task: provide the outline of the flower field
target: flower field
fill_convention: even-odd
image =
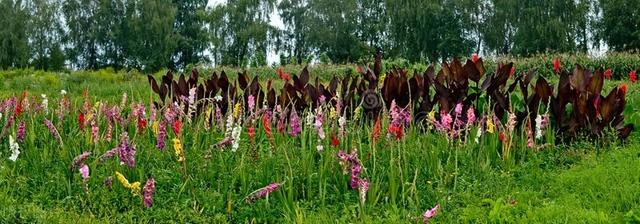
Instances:
[[[305,68],[294,75],[280,70],[266,78],[244,73],[229,75],[220,71],[204,75],[195,70],[184,75],[164,74],[148,75],[115,73],[104,75],[92,73],[73,74],[37,72],[4,77],[0,100],[0,223],[62,222],[191,223],[481,223],[541,223],[556,222],[619,223],[640,221],[640,149],[634,128],[640,120],[635,70],[617,71],[612,81],[610,69],[564,65],[560,59],[548,60],[552,73],[542,75],[534,70],[518,71],[518,64],[498,63],[490,73],[476,55],[463,62],[456,60],[415,72],[394,68],[382,68],[379,57],[372,65],[354,65],[355,75],[320,80]]]

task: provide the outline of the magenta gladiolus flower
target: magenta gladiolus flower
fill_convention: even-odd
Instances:
[[[319,138],[321,139],[325,139],[325,134],[323,128],[323,120],[324,118],[322,110],[319,108],[317,108],[316,111],[315,121],[314,125],[318,133]]]
[[[253,111],[255,107],[255,97],[253,95],[249,95],[251,96],[248,96],[248,103],[247,101],[249,111]]]
[[[79,167],[84,164],[84,163],[88,158],[91,154],[91,152],[86,151],[81,154],[75,157],[72,163],[72,167],[77,168],[75,167]]]
[[[62,141],[61,137],[59,133],[55,127],[52,123],[52,122],[45,118],[44,123],[46,125],[49,130],[49,132],[53,135],[56,140],[60,142]]]
[[[473,107],[469,107],[469,109],[467,111],[467,125],[471,125],[472,124],[476,121],[475,112]]]
[[[17,134],[16,138],[19,143],[22,143],[24,139],[25,135],[25,123],[23,120],[19,125],[18,127]]]
[[[157,148],[162,151],[163,150],[165,146],[166,128],[166,123],[165,121],[161,121],[160,123],[159,121],[158,130],[157,141],[156,148]]]
[[[424,223],[428,223],[429,220],[437,215],[439,208],[440,210],[440,206],[438,203],[436,206],[431,209],[427,210],[423,215],[423,219]]]
[[[268,185],[253,192],[246,197],[245,200],[247,203],[251,203],[257,200],[258,199],[267,197],[267,196],[275,191],[280,188],[282,184],[280,183],[272,183]]]
[[[153,197],[152,199],[155,189],[155,181],[153,177],[150,177],[146,182],[143,188],[143,202],[145,206],[149,208],[152,207],[153,203]]]
[[[119,145],[118,146],[118,152],[121,163],[125,164],[131,168],[135,168],[135,157],[136,151],[135,146],[130,144],[129,142],[129,138],[127,132],[125,132],[121,134],[121,141]]]
[[[79,169],[79,171],[83,179],[88,179],[89,177],[89,168],[86,164],[82,164],[82,165]]]
[[[297,137],[301,132],[301,122],[299,117],[295,109],[292,109],[292,110],[289,121],[291,130],[290,128],[289,134],[294,137]]]

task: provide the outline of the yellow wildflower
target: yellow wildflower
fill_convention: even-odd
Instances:
[[[428,117],[429,121],[435,121],[435,111],[433,110],[428,113]]]
[[[179,139],[175,138],[171,141],[173,141],[175,153],[178,158],[178,162],[183,162],[184,160],[184,156],[181,141]]]
[[[130,189],[133,195],[136,196],[140,194],[140,182],[135,182],[130,184],[128,180],[120,173],[116,171],[115,173],[118,180],[125,188]]]
[[[356,107],[354,111],[353,119],[354,121],[358,121],[362,115],[361,112],[362,114],[362,109],[360,105]]]

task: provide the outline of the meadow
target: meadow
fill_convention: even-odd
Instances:
[[[223,98],[229,103],[227,112],[217,112],[219,97],[197,97],[190,87],[186,97],[160,107],[152,103],[160,98],[151,88],[147,76],[134,72],[104,70],[54,73],[28,70],[2,71],[0,122],[3,128],[0,142],[0,222],[7,223],[319,223],[640,223],[640,139],[635,131],[622,140],[611,126],[596,135],[580,135],[565,141],[547,118],[546,127],[539,127],[538,121],[524,119],[510,126],[510,115],[527,103],[528,97],[514,93],[503,116],[496,116],[489,96],[478,103],[449,105],[450,110],[430,110],[423,123],[416,125],[414,112],[393,104],[387,109],[383,107],[377,119],[370,119],[356,107],[338,107],[329,99],[318,99],[318,106],[309,106],[298,113],[262,105],[267,97],[239,95]],[[623,112],[625,124],[639,124],[639,87],[627,75],[629,71],[616,71],[613,79],[603,79],[603,95],[609,92],[627,94]],[[286,86],[290,81],[274,70],[260,75],[260,86],[267,86],[266,79],[273,79],[275,87]],[[547,69],[537,72],[553,86],[559,82],[549,59]],[[519,81],[526,72],[521,70],[515,71],[506,82],[510,85]],[[356,75],[369,73],[351,65],[338,67]],[[312,81],[326,68],[309,68]],[[540,106],[539,119],[550,114],[548,107]],[[200,73],[199,83],[205,82],[212,71]],[[502,73],[500,68],[487,70],[486,75]],[[320,83],[329,83],[330,77],[323,74]],[[565,64],[563,70],[572,74],[573,67]],[[451,113],[453,117],[447,126],[443,124]],[[234,83],[240,78],[234,74],[229,76]],[[300,69],[286,68],[292,75]],[[159,80],[164,71],[152,76]],[[381,73],[394,71],[386,66]],[[533,82],[527,89],[535,89]]]

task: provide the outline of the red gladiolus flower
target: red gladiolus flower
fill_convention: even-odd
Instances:
[[[270,117],[269,115],[265,113],[262,118],[262,122],[265,133],[268,137],[271,137]]]
[[[627,89],[627,85],[625,83],[621,84],[618,88],[618,91],[622,93],[624,95],[626,95]]]
[[[502,142],[505,142],[506,140],[506,134],[504,132],[500,132],[499,136],[499,140]]]
[[[137,126],[139,134],[140,133],[141,133],[146,129],[147,125],[147,121],[144,119],[140,117],[138,117]]]
[[[248,134],[250,138],[254,138],[255,134],[255,128],[253,127],[249,127],[248,130]]]
[[[477,53],[473,53],[471,56],[471,59],[473,63],[477,63],[477,62],[479,59],[479,57]]]
[[[25,91],[24,90],[19,101],[16,106],[14,110],[14,117],[18,117],[23,111],[23,105],[24,101],[27,96],[27,92]]]
[[[629,78],[632,84],[636,82],[636,71],[634,70],[635,71],[631,71],[629,74]]]
[[[380,118],[377,118],[372,131],[372,138],[374,142],[379,138],[381,130],[381,122]]]
[[[175,135],[180,135],[182,124],[180,120],[178,119],[176,119],[173,124],[173,130]]]
[[[561,68],[561,63],[559,58],[555,58],[553,61],[553,68],[555,73],[559,73]]]
[[[389,128],[389,132],[394,135],[395,135],[396,139],[396,140],[400,140],[403,137],[404,131],[402,126],[398,126],[398,125],[391,124]]]
[[[78,118],[78,125],[81,130],[84,130],[85,124],[85,117],[84,113],[80,112]]]
[[[513,65],[510,71],[510,77],[514,76],[515,72],[516,74],[516,69],[515,65]]]
[[[331,144],[334,148],[335,147],[339,146],[340,142],[336,135],[333,135],[331,140]]]
[[[607,69],[604,73],[604,77],[607,79],[611,79],[612,78],[612,74],[613,72],[611,68]]]

